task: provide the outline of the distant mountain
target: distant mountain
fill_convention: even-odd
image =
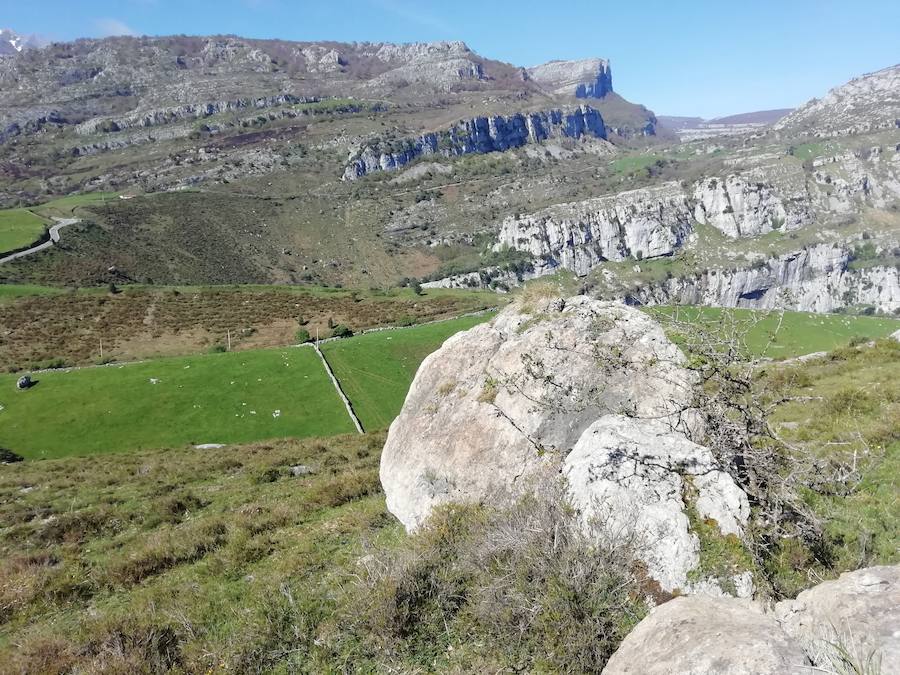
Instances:
[[[42,42],[36,35],[21,35],[10,29],[0,29],[0,56],[11,56],[19,53],[26,49],[37,48],[42,46]]]
[[[760,129],[771,125],[790,113],[792,109],[775,109],[743,113],[711,119],[705,119],[700,117],[678,116],[658,116],[660,127],[674,132],[683,140],[693,140],[721,136],[733,136],[756,132]]]
[[[673,131],[708,128],[715,125],[766,125],[773,124],[792,112],[791,108],[750,112],[709,119],[705,119],[701,117],[681,116],[658,116],[658,120],[661,125]]]
[[[900,128],[900,64],[853,79],[829,91],[822,99],[813,99],[777,123],[774,129],[817,136],[828,136],[864,133],[881,129]]]
[[[670,130],[675,131],[686,129],[694,129],[700,127],[698,126],[706,121],[702,117],[681,116],[673,116],[661,115],[657,118],[660,125]]]
[[[773,124],[792,112],[791,108],[776,109],[751,112],[738,114],[716,118],[709,120],[709,123],[716,124]]]

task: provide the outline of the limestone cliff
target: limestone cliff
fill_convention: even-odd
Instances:
[[[694,191],[694,217],[697,222],[712,225],[730,237],[753,236],[779,229],[792,230],[811,222],[813,216],[804,202],[785,202],[771,184],[761,182],[750,183],[745,176],[731,175],[724,178],[711,178],[697,182]]]
[[[399,168],[420,157],[437,155],[447,157],[502,151],[553,138],[580,138],[584,136],[605,140],[606,130],[602,117],[594,108],[584,105],[571,109],[556,109],[540,112],[520,113],[509,116],[484,116],[467,119],[439,132],[426,133],[418,137],[391,142],[379,142],[365,146],[352,157],[343,174],[344,180],[353,180],[373,172]]]
[[[691,210],[686,196],[678,184],[673,182],[650,188],[640,189],[574,203],[558,205],[524,217],[509,217],[502,222],[495,250],[509,248],[527,252],[534,257],[537,275],[551,273],[558,269],[567,269],[583,276],[603,261],[624,259],[628,257],[639,259],[673,254],[691,230]]]
[[[630,297],[644,304],[691,304],[769,309],[780,308],[814,312],[829,312],[853,306],[869,306],[890,314],[900,309],[900,270],[895,266],[879,265],[856,270],[849,266],[849,253],[841,247],[833,245],[820,245],[770,259],[763,264],[736,270],[710,269],[692,276],[669,279],[659,285],[647,285],[629,292]]]
[[[527,69],[528,77],[557,95],[573,95],[578,98],[602,98],[613,91],[611,68],[609,61],[597,58],[570,61],[556,60]]]

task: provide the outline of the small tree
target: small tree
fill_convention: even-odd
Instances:
[[[417,280],[412,282],[411,286],[413,291],[417,296],[421,296],[424,292],[422,286]]]
[[[303,328],[301,328],[296,331],[295,336],[295,341],[297,344],[301,344],[309,342],[311,338],[310,334],[308,330]]]
[[[332,333],[331,337],[344,338],[353,336],[353,331],[348,327],[344,325],[338,324],[333,327]]]

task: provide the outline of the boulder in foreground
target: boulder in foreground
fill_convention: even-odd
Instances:
[[[629,634],[603,670],[603,675],[769,675],[786,675],[812,672],[806,657],[800,646],[782,630],[775,619],[748,601],[704,596],[688,596],[677,598],[653,609]]]
[[[699,562],[699,542],[686,514],[688,492],[700,516],[715,520],[722,535],[741,535],[749,513],[747,498],[727,473],[718,467],[711,451],[688,438],[699,433],[694,403],[694,373],[685,367],[685,357],[650,316],[632,307],[579,296],[570,299],[548,298],[508,307],[491,321],[454,336],[421,364],[401,412],[391,426],[381,461],[381,477],[389,510],[411,531],[420,526],[436,506],[450,502],[494,503],[529,490],[538,482],[567,478],[570,499],[584,519],[607,522],[606,535],[634,540],[635,554],[665,591],[687,588],[688,574]]]

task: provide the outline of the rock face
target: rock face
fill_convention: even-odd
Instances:
[[[849,252],[839,246],[822,244],[773,258],[751,268],[732,270],[711,269],[697,276],[669,279],[662,283],[633,290],[632,297],[644,304],[663,304],[668,303],[769,309],[780,308],[814,312],[831,312],[837,309],[856,305],[871,306],[891,314],[900,307],[900,272],[897,268],[880,265],[854,270],[849,267]]]
[[[779,626],[776,620],[748,602],[733,599],[691,596],[677,598],[653,609],[626,638],[603,670],[603,675],[788,675],[811,672],[804,651]]]
[[[463,121],[444,131],[425,134],[413,139],[406,139],[395,143],[366,146],[350,161],[343,174],[344,180],[353,180],[375,171],[392,170],[399,168],[422,156],[441,156],[450,157],[471,154],[480,154],[511,149],[553,138],[567,138],[578,139],[584,136],[606,139],[606,129],[600,113],[588,106],[581,106],[573,109],[515,114],[507,117],[502,116],[476,117]]]
[[[527,69],[528,77],[557,94],[573,95],[579,98],[602,98],[613,91],[612,78],[610,63],[604,59],[595,58],[591,59],[569,61],[557,60]]]
[[[322,99],[315,97],[300,97],[286,94],[251,99],[247,98],[184,105],[146,111],[116,118],[96,118],[80,124],[74,128],[79,135],[88,135],[121,131],[127,129],[156,127],[180,121],[206,118],[221,113],[247,109],[258,110],[279,106],[318,102]]]
[[[695,507],[702,518],[716,520],[722,534],[741,535],[750,512],[747,497],[728,474],[719,469],[710,450],[692,442],[663,422],[655,420],[637,420],[619,415],[606,415],[586,429],[564,461],[563,468],[573,502],[587,519],[594,519],[610,538],[625,536],[632,541],[650,574],[665,590],[688,589],[687,573],[699,564],[699,543],[684,512],[686,481],[690,481],[697,493]]]
[[[822,583],[802,593],[795,599],[778,603],[775,613],[784,630],[802,645],[815,665],[825,669],[831,665],[830,657],[836,654],[833,644],[840,644],[862,664],[869,658],[876,663],[880,663],[882,673],[900,673],[900,566],[880,566],[844,573],[839,579]]]
[[[683,367],[684,356],[648,315],[627,306],[580,297],[542,300],[525,313],[515,306],[502,311],[493,321],[454,336],[422,363],[399,416],[391,425],[381,461],[381,478],[389,509],[410,531],[420,526],[435,507],[446,502],[490,501],[516,495],[537,481],[554,480],[561,472],[568,477],[571,498],[587,521],[623,504],[644,508],[642,524],[663,538],[635,531],[636,552],[664,589],[685,587],[688,573],[697,563],[698,538],[690,532],[682,498],[682,475],[696,475],[697,510],[719,521],[721,532],[739,534],[748,514],[746,498],[728,476],[716,469],[710,451],[686,439],[691,432],[692,373]],[[615,365],[606,357],[615,352]]]
[[[574,203],[558,205],[525,217],[509,217],[502,222],[495,250],[509,248],[527,252],[534,257],[536,275],[552,273],[559,269],[567,269],[583,276],[603,261],[647,258],[673,254],[692,229],[691,209],[685,194],[677,183],[671,182],[656,187],[640,189]]]
[[[712,225],[730,237],[755,236],[779,229],[790,230],[799,228],[811,221],[811,215],[807,209],[793,209],[789,212],[784,202],[771,185],[760,182],[750,184],[743,176],[731,175],[724,179],[712,178],[698,182],[694,191],[694,217],[698,222]]]

